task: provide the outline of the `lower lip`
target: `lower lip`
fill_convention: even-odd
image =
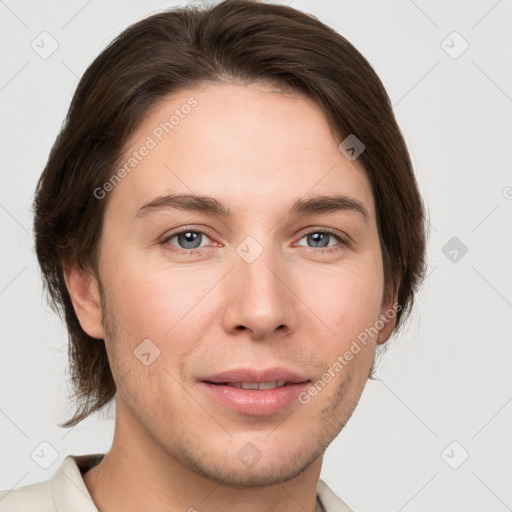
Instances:
[[[305,382],[286,385],[278,388],[263,390],[247,390],[225,385],[218,385],[205,382],[201,382],[204,389],[214,398],[228,408],[245,414],[258,415],[269,415],[280,411],[286,408],[298,400],[298,396],[302,392],[309,386],[309,382]]]

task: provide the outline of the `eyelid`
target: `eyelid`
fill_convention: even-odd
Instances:
[[[211,246],[202,247],[190,249],[185,249],[166,243],[171,239],[178,235],[189,231],[199,233],[206,236],[211,240],[214,241],[214,236],[210,234],[210,230],[204,227],[186,226],[182,226],[174,231],[166,232],[160,239],[159,243],[163,245],[167,244],[173,248],[169,250],[183,254],[193,253],[198,254],[211,248]],[[301,240],[308,235],[312,233],[325,233],[334,237],[343,246],[350,246],[351,242],[350,237],[347,235],[331,228],[317,226],[315,227],[303,228],[307,231],[302,231],[297,241]],[[334,245],[323,248],[319,248],[303,246],[298,246],[310,251],[319,253],[336,251],[340,249],[339,245]],[[215,242],[218,245],[222,245]]]
[[[208,246],[190,249],[185,249],[169,244],[169,240],[180,234],[187,232],[195,232],[207,236],[210,240],[214,241],[214,236],[211,234],[209,229],[203,227],[199,228],[194,226],[183,226],[173,231],[167,232],[159,238],[158,243],[162,245],[167,245],[171,247],[170,251],[177,252],[184,254],[192,252],[195,253],[199,253],[211,247]]]
[[[179,227],[174,230],[165,232],[160,238],[161,241],[164,241],[177,235],[188,231],[200,233],[205,235],[209,237],[209,238],[213,238],[214,236],[208,228],[202,227],[192,226],[194,225],[186,226],[187,225]]]
[[[312,228],[305,228],[308,230],[301,233],[299,240],[312,233],[325,233],[329,234],[338,239],[339,239],[340,243],[347,245],[351,244],[351,240],[349,236],[343,233],[342,233],[335,229],[317,226]],[[315,248],[310,248],[313,249]]]

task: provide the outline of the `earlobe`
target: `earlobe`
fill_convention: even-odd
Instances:
[[[390,337],[392,333],[396,320],[394,317],[393,319],[385,321],[385,323],[384,327],[380,330],[378,335],[377,344],[384,344]]]
[[[98,280],[91,271],[79,269],[75,264],[70,264],[65,266],[64,271],[65,282],[72,301],[75,312],[82,328],[89,336],[99,339],[104,339],[105,337],[102,321],[102,310],[100,297]]]
[[[397,298],[396,293],[392,300],[382,307],[381,312],[379,319],[384,325],[382,327],[379,332],[377,340],[377,344],[384,344],[390,337],[392,333],[396,323],[397,309]]]

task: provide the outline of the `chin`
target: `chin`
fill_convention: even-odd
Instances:
[[[202,457],[190,452],[185,453],[186,464],[191,470],[213,482],[230,487],[261,487],[280,484],[292,480],[300,475],[318,459],[321,458],[326,448],[325,444],[318,440],[314,446],[306,447],[292,453],[286,453],[276,450],[261,453],[261,458],[255,462],[250,462],[246,464],[238,458],[237,453],[232,454],[230,450],[223,452],[216,461],[212,460],[212,452],[208,456]]]
[[[249,469],[242,466],[236,466],[229,469],[217,467],[196,467],[195,469],[198,473],[212,481],[225,486],[242,488],[243,487],[262,487],[280,484],[292,480],[300,475],[310,466],[313,461],[306,463],[299,464],[295,461],[289,461],[281,465],[274,464],[270,465],[261,465]]]

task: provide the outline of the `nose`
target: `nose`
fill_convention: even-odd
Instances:
[[[226,304],[223,316],[223,326],[226,332],[236,335],[243,331],[247,331],[253,340],[263,340],[290,333],[296,329],[296,306],[290,269],[276,251],[266,248],[252,261],[251,257],[247,258],[242,249],[234,254],[234,268],[229,274],[229,280],[226,284],[227,288],[227,295]],[[256,251],[254,245],[249,244],[250,251]]]

